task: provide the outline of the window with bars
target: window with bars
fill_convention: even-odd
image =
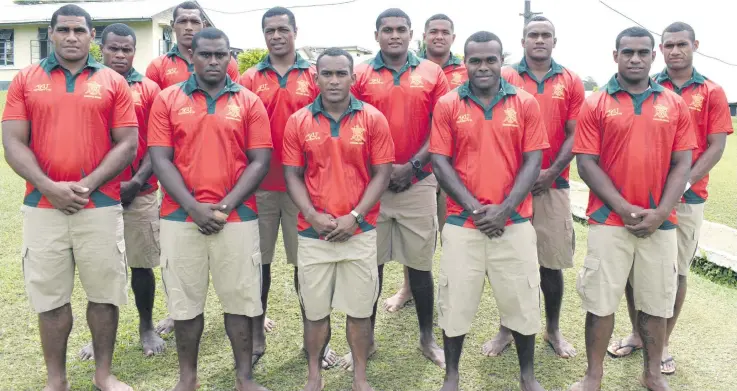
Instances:
[[[171,50],[172,44],[172,32],[171,28],[167,26],[163,28],[162,38],[159,43],[159,54],[161,55],[165,54]]]
[[[14,30],[10,29],[0,29],[0,66],[10,66],[14,65]]]

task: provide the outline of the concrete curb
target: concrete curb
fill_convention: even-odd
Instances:
[[[698,248],[698,254],[706,259],[710,262],[722,267],[727,268],[737,272],[737,230],[724,225],[707,221],[704,221],[700,234]],[[583,183],[575,181],[571,181],[571,207],[573,216],[578,219],[585,221],[587,220],[586,209],[588,202],[588,187]]]

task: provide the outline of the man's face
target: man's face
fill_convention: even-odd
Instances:
[[[177,42],[178,45],[187,48],[191,47],[193,36],[204,28],[204,24],[200,10],[196,9],[186,9],[178,8],[176,18],[173,22],[173,29],[175,33]]]
[[[382,53],[393,57],[398,57],[407,53],[413,34],[406,19],[402,17],[388,17],[382,19],[380,30],[375,33],[375,39],[379,44]]]
[[[427,52],[436,57],[442,57],[450,54],[452,44],[453,44],[456,37],[449,21],[445,20],[432,20],[423,35],[423,39],[426,46]]]
[[[54,50],[57,55],[63,59],[70,62],[77,61],[88,57],[91,42],[94,36],[95,32],[94,28],[90,30],[83,16],[58,16],[56,24],[52,30],[49,26],[49,35],[54,45]]]
[[[618,71],[619,75],[629,82],[634,83],[639,82],[648,78],[652,63],[655,58],[655,53],[652,49],[652,43],[649,37],[621,37],[619,50],[614,52],[614,59],[618,64]]]
[[[333,103],[341,102],[348,98],[350,93],[350,89],[355,80],[355,75],[350,68],[350,61],[344,56],[323,56],[317,65],[316,83],[318,84],[322,98],[326,101]]]
[[[222,38],[216,39],[206,39],[202,38],[198,40],[197,48],[192,54],[192,61],[195,72],[200,79],[209,84],[216,84],[224,80],[227,74],[227,69],[230,59],[229,48],[226,40]]]
[[[693,54],[698,49],[699,41],[692,41],[688,31],[673,32],[675,33],[666,32],[663,36],[663,41],[660,45],[660,49],[664,57],[664,61],[669,69],[678,70],[687,68],[693,64]]]
[[[275,56],[280,57],[295,54],[295,41],[297,33],[295,29],[291,26],[287,15],[278,15],[276,16],[265,18],[263,31],[265,40],[269,53]]]
[[[542,61],[550,59],[552,55],[552,51],[555,47],[557,42],[552,24],[546,21],[538,21],[536,22],[532,22],[527,25],[525,37],[522,40],[522,45],[525,51],[526,58],[527,57],[534,60]]]
[[[489,42],[469,42],[465,51],[465,63],[467,70],[470,83],[477,89],[489,89],[498,83],[500,79],[501,69],[504,60],[502,54],[502,48],[498,41],[491,41]]]
[[[135,53],[135,44],[132,36],[120,36],[113,33],[108,33],[107,37],[105,37],[105,44],[102,46],[103,64],[108,67],[123,75],[127,74],[130,70],[132,66]]]

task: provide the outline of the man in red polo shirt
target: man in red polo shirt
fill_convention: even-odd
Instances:
[[[254,94],[231,80],[226,71],[230,50],[228,38],[222,31],[207,27],[195,35],[192,42],[194,73],[187,82],[166,88],[156,99],[150,113],[149,148],[155,172],[166,192],[161,207],[161,244],[162,276],[167,295],[170,316],[174,319],[180,372],[180,378],[176,390],[194,390],[197,386],[197,359],[204,322],[203,314],[210,276],[223,309],[226,332],[230,340],[235,360],[237,390],[264,390],[252,381],[252,328],[256,326],[254,319],[262,314],[260,295],[261,280],[257,212],[253,195],[268,169],[272,146],[268,118],[262,103]]]
[[[695,33],[692,27],[685,23],[677,22],[668,26],[664,31],[660,48],[666,64],[666,69],[654,76],[655,81],[680,95],[687,103],[696,131],[697,146],[693,153],[693,162],[687,188],[677,207],[678,227],[678,288],[673,315],[667,322],[666,341],[662,356],[661,373],[672,374],[676,371],[675,361],[668,351],[668,342],[684,303],[687,289],[687,278],[690,266],[695,254],[703,221],[704,207],[708,195],[707,191],[708,173],[720,160],[726,144],[727,136],[734,132],[726,96],[723,89],[718,85],[698,72],[693,65],[693,53],[698,49],[699,41],[695,39]],[[610,354],[621,357],[625,356],[642,347],[642,339],[636,327],[636,313],[634,306],[632,287],[628,284],[626,291],[629,312],[633,327],[631,335],[610,345],[609,350]]]
[[[467,72],[462,59],[451,52],[451,47],[456,38],[453,21],[446,14],[435,14],[426,21],[423,36],[425,50],[420,53],[420,57],[427,59],[442,67],[444,73],[450,89],[456,88],[467,81]],[[404,279],[403,284],[399,291],[385,302],[385,309],[390,312],[394,312],[402,308],[412,296],[409,284],[408,273],[408,268],[404,266]],[[441,231],[445,222],[446,206],[446,195],[438,185],[437,192],[437,206],[438,230]]]
[[[396,260],[408,267],[410,287],[414,298],[420,329],[420,343],[423,354],[437,365],[443,366],[443,353],[436,343],[432,330],[433,322],[434,300],[432,273],[432,263],[437,237],[437,181],[430,170],[428,149],[432,111],[438,99],[448,92],[448,84],[441,68],[431,61],[420,59],[408,50],[412,35],[410,18],[404,11],[394,8],[383,12],[377,17],[375,37],[381,48],[378,56],[356,68],[357,79],[352,89],[354,96],[376,107],[385,115],[389,123],[395,148],[395,161],[388,190],[382,196],[380,213],[377,224],[379,275],[383,282],[383,267],[386,262]],[[350,367],[350,355],[345,355],[345,367]]]
[[[298,209],[287,194],[282,163],[283,134],[288,118],[295,112],[311,103],[318,94],[318,89],[315,84],[315,71],[313,66],[296,53],[295,40],[297,33],[296,21],[293,13],[284,7],[275,7],[266,11],[262,18],[262,30],[269,53],[260,63],[244,72],[240,80],[241,84],[258,95],[266,108],[270,121],[274,150],[269,171],[256,194],[259,216],[260,247],[262,252],[262,270],[263,278],[262,293],[263,317],[257,320],[263,327],[254,329],[254,353],[256,361],[265,353],[265,330],[270,331],[276,324],[266,317],[267,304],[271,283],[271,268],[280,226],[282,234],[287,263],[294,266],[294,278],[295,290],[297,286],[297,219]],[[336,354],[329,348],[322,366],[327,367],[334,365],[337,360]]]
[[[27,182],[23,210],[23,244],[22,251],[25,286],[33,308],[39,315],[39,328],[48,377],[46,390],[66,390],[70,388],[66,376],[66,348],[73,321],[70,303],[76,267],[88,300],[87,321],[93,338],[96,366],[93,384],[103,390],[130,390],[110,373],[118,322],[119,306],[127,303],[127,274],[119,175],[135,158],[137,143],[137,122],[129,88],[124,77],[94,60],[89,54],[90,43],[95,34],[89,14],[77,5],[64,5],[53,14],[48,34],[54,45],[54,52],[47,58],[20,71],[11,83],[3,116],[2,135],[6,161]]]
[[[532,216],[532,198],[530,192],[539,174],[543,149],[549,148],[538,104],[531,95],[507,83],[501,76],[501,67],[504,60],[502,43],[495,34],[483,31],[472,34],[465,43],[464,51],[469,81],[440,99],[434,110],[430,147],[433,168],[444,191],[448,194],[447,219],[443,233],[443,253],[440,266],[438,298],[439,325],[443,328],[446,375],[442,391],[457,391],[459,384],[458,368],[464,340],[478,309],[486,279],[490,282],[503,325],[512,331],[518,354],[520,369],[520,388],[525,391],[542,390],[534,375],[535,334],[540,330],[539,286],[540,280],[537,268],[536,235],[530,220]],[[488,175],[488,167],[494,167],[494,175]]]
[[[522,43],[525,50],[524,56],[518,64],[502,68],[502,76],[510,83],[534,95],[540,105],[551,147],[544,151],[541,172],[532,190],[534,215],[532,221],[538,237],[538,261],[540,265],[541,289],[545,298],[546,330],[542,337],[553,349],[556,355],[563,358],[569,358],[576,355],[575,349],[562,335],[559,328],[559,321],[564,291],[563,270],[573,267],[574,232],[569,193],[569,164],[573,157],[572,150],[576,118],[585,96],[583,83],[575,73],[555,62],[552,57],[552,52],[557,42],[554,25],[547,18],[535,15],[524,28]],[[513,341],[511,333],[502,326],[497,336],[483,345],[482,352],[488,356],[499,356]]]
[[[173,18],[171,26],[175,34],[177,43],[165,54],[155,59],[149,64],[145,76],[159,85],[162,90],[170,86],[187,80],[194,71],[191,49],[193,36],[207,26],[203,10],[196,2],[186,1],[174,7]],[[237,61],[232,57],[229,62],[227,72],[232,80],[237,81],[240,75]]]
[[[298,292],[307,318],[304,339],[308,355],[309,380],[304,391],[322,391],[320,364],[330,338],[330,314],[333,307],[347,313],[346,334],[355,365],[353,390],[372,391],[366,379],[366,367],[371,339],[367,336],[372,332],[370,319],[379,289],[375,224],[379,213],[379,199],[388,185],[394,159],[393,144],[387,120],[377,109],[351,96],[350,88],[355,80],[352,56],[343,50],[330,47],[317,58],[317,80],[321,94],[312,104],[300,110],[289,118],[284,136],[284,169],[289,193],[299,209]]]
[[[605,87],[587,98],[578,117],[573,151],[577,157],[578,171],[590,189],[588,209],[589,225],[587,253],[576,285],[586,314],[586,346],[588,365],[585,377],[572,387],[573,391],[600,390],[603,374],[603,364],[614,325],[614,316],[628,281],[632,284],[639,331],[644,336],[644,366],[640,384],[651,390],[671,390],[661,372],[661,357],[666,335],[666,320],[673,316],[677,285],[677,260],[678,254],[676,205],[683,194],[690,172],[692,151],[697,145],[688,106],[681,97],[651,80],[647,74],[655,57],[653,36],[644,28],[632,27],[621,32],[617,37],[614,58],[618,65],[618,72]]]

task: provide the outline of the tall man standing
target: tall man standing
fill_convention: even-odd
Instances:
[[[106,27],[102,34],[102,52],[104,65],[112,69],[125,77],[130,89],[138,123],[138,146],[136,158],[121,174],[121,203],[123,207],[124,230],[128,266],[131,270],[131,284],[139,317],[139,335],[144,355],[149,356],[161,353],[165,347],[164,341],[154,330],[152,315],[155,293],[155,277],[153,269],[159,266],[159,220],[158,215],[159,205],[156,193],[158,185],[147,149],[147,134],[148,116],[155,97],[160,91],[158,85],[140,74],[132,66],[136,50],[136,34],[128,25],[117,23]],[[93,345],[90,343],[81,350],[80,357],[84,360],[94,358]]]
[[[654,76],[655,81],[682,96],[687,104],[695,126],[697,145],[693,153],[693,162],[686,190],[676,208],[678,220],[677,234],[678,238],[678,289],[673,314],[667,321],[666,340],[662,355],[661,372],[665,374],[673,374],[676,369],[674,360],[668,351],[668,342],[684,303],[687,289],[687,278],[690,266],[696,251],[704,214],[704,204],[708,196],[707,189],[709,171],[719,162],[725,147],[727,136],[733,132],[733,128],[726,96],[721,87],[695,70],[693,63],[693,54],[698,49],[699,41],[695,39],[695,33],[692,27],[685,23],[677,22],[670,25],[664,30],[660,47],[667,68]],[[625,356],[642,347],[642,338],[637,330],[632,287],[628,284],[626,294],[629,312],[633,327],[631,335],[620,341],[615,341],[608,349],[611,355],[620,357]]]
[[[432,16],[426,21],[423,36],[425,48],[419,57],[427,59],[442,67],[444,73],[450,89],[456,88],[467,81],[467,72],[462,59],[451,52],[451,48],[456,38],[453,21],[446,14],[437,14]],[[386,300],[384,307],[388,312],[394,312],[404,307],[405,303],[412,297],[408,276],[408,268],[404,266],[404,279],[402,288],[393,296]],[[446,195],[438,185],[437,192],[437,214],[439,231],[441,231],[445,222],[446,208]]]
[[[155,100],[150,116],[149,148],[155,171],[165,190],[161,211],[162,276],[167,294],[169,312],[174,320],[181,379],[174,390],[195,390],[197,381],[197,359],[204,322],[203,314],[210,276],[224,311],[225,329],[231,343],[236,365],[236,390],[264,390],[251,380],[252,328],[256,327],[254,319],[262,314],[260,295],[261,269],[256,205],[253,194],[268,170],[272,146],[268,117],[261,101],[252,93],[231,80],[226,72],[230,56],[228,38],[222,31],[208,27],[196,34],[192,41],[193,61],[196,72],[185,82],[165,89]]]
[[[587,254],[578,277],[577,287],[586,315],[586,346],[588,365],[585,377],[573,386],[572,390],[600,390],[603,373],[603,363],[614,324],[614,316],[628,281],[632,284],[639,331],[644,338],[644,368],[640,383],[651,391],[671,390],[661,373],[661,357],[666,334],[666,319],[673,316],[677,281],[677,220],[675,208],[684,191],[690,173],[692,151],[696,144],[688,107],[681,97],[649,79],[648,73],[655,57],[653,36],[640,26],[623,30],[617,37],[614,59],[618,64],[618,72],[603,89],[587,98],[578,119],[573,152],[577,155],[578,171],[590,189],[588,209],[589,223]]]
[[[273,7],[262,16],[262,30],[269,53],[261,62],[246,71],[240,79],[241,84],[258,95],[266,108],[270,121],[274,150],[269,171],[256,194],[259,216],[260,247],[262,252],[262,303],[265,314],[256,321],[263,326],[254,330],[254,361],[258,361],[265,351],[266,344],[264,330],[270,331],[275,325],[270,319],[266,318],[267,304],[271,283],[271,264],[273,260],[280,226],[288,263],[294,266],[294,284],[297,289],[297,215],[299,211],[287,193],[282,164],[282,152],[284,131],[288,118],[295,112],[311,103],[319,92],[314,82],[315,72],[314,67],[296,52],[295,41],[297,34],[296,20],[292,11],[282,7]],[[337,360],[335,353],[329,349],[323,363],[323,367],[332,366]]]
[[[496,35],[481,31],[467,39],[464,49],[469,81],[442,98],[435,107],[430,145],[433,168],[443,189],[448,195],[447,219],[444,231],[438,297],[439,324],[443,328],[446,373],[443,391],[457,391],[459,384],[458,367],[464,340],[478,309],[486,278],[490,281],[503,324],[512,331],[516,344],[520,367],[520,387],[523,391],[542,390],[534,375],[535,336],[540,327],[539,290],[535,231],[529,221],[532,215],[532,197],[530,193],[540,170],[542,150],[548,147],[538,104],[531,95],[507,83],[500,75],[504,59],[502,43]],[[487,167],[495,167],[494,175],[488,175]]]
[[[385,116],[375,108],[356,99],[349,92],[354,79],[352,55],[342,50],[330,47],[317,58],[317,82],[321,94],[312,104],[300,110],[289,118],[284,136],[284,170],[289,192],[299,210],[299,293],[307,319],[304,331],[304,341],[308,354],[309,376],[305,391],[318,391],[323,389],[320,373],[320,360],[331,336],[330,314],[333,307],[347,313],[346,332],[355,365],[353,391],[372,391],[366,379],[366,368],[371,340],[371,315],[379,289],[375,225],[379,212],[379,199],[388,186],[395,154],[390,131]]]
[[[533,189],[533,213],[532,224],[536,231],[542,291],[545,299],[546,319],[546,330],[543,337],[559,357],[568,358],[575,356],[576,352],[573,346],[567,342],[560,331],[559,322],[564,289],[563,270],[573,267],[574,234],[569,192],[569,165],[573,157],[572,150],[576,120],[585,96],[583,83],[577,75],[553,60],[552,52],[557,42],[554,25],[544,16],[534,16],[524,29],[522,43],[526,54],[517,65],[502,68],[502,75],[508,82],[533,95],[538,101],[546,128],[550,148],[543,152],[542,168]],[[488,356],[499,356],[513,341],[510,331],[501,325],[499,334],[483,346],[483,353]]]
[[[95,34],[89,13],[75,5],[64,5],[52,15],[49,32],[55,50],[49,57],[20,71],[10,85],[2,125],[2,137],[6,160],[16,173],[27,181],[23,210],[23,243],[22,252],[25,286],[33,308],[39,315],[39,327],[47,374],[47,390],[66,390],[70,388],[66,376],[66,348],[73,321],[70,303],[76,267],[88,301],[86,318],[91,332],[96,361],[93,384],[104,391],[131,389],[110,374],[118,322],[119,306],[127,303],[127,277],[119,174],[135,159],[137,143],[137,122],[129,88],[123,77],[94,60],[89,54],[90,43]]]
[[[432,262],[437,236],[436,195],[437,181],[430,170],[428,146],[432,111],[438,99],[448,92],[448,85],[441,68],[433,62],[420,59],[408,50],[412,35],[410,17],[401,9],[388,9],[377,17],[375,37],[381,49],[375,58],[356,68],[357,79],[352,91],[357,98],[374,106],[387,117],[395,147],[395,161],[388,190],[382,195],[380,215],[377,222],[379,277],[383,283],[383,267],[386,262],[396,260],[408,267],[410,287],[414,298],[420,329],[420,343],[423,354],[438,366],[444,366],[443,352],[437,345],[432,331],[434,299],[432,273]],[[347,354],[344,358],[346,368],[351,366],[351,357]],[[375,325],[375,310],[371,321]],[[376,348],[372,342],[372,353]]]

